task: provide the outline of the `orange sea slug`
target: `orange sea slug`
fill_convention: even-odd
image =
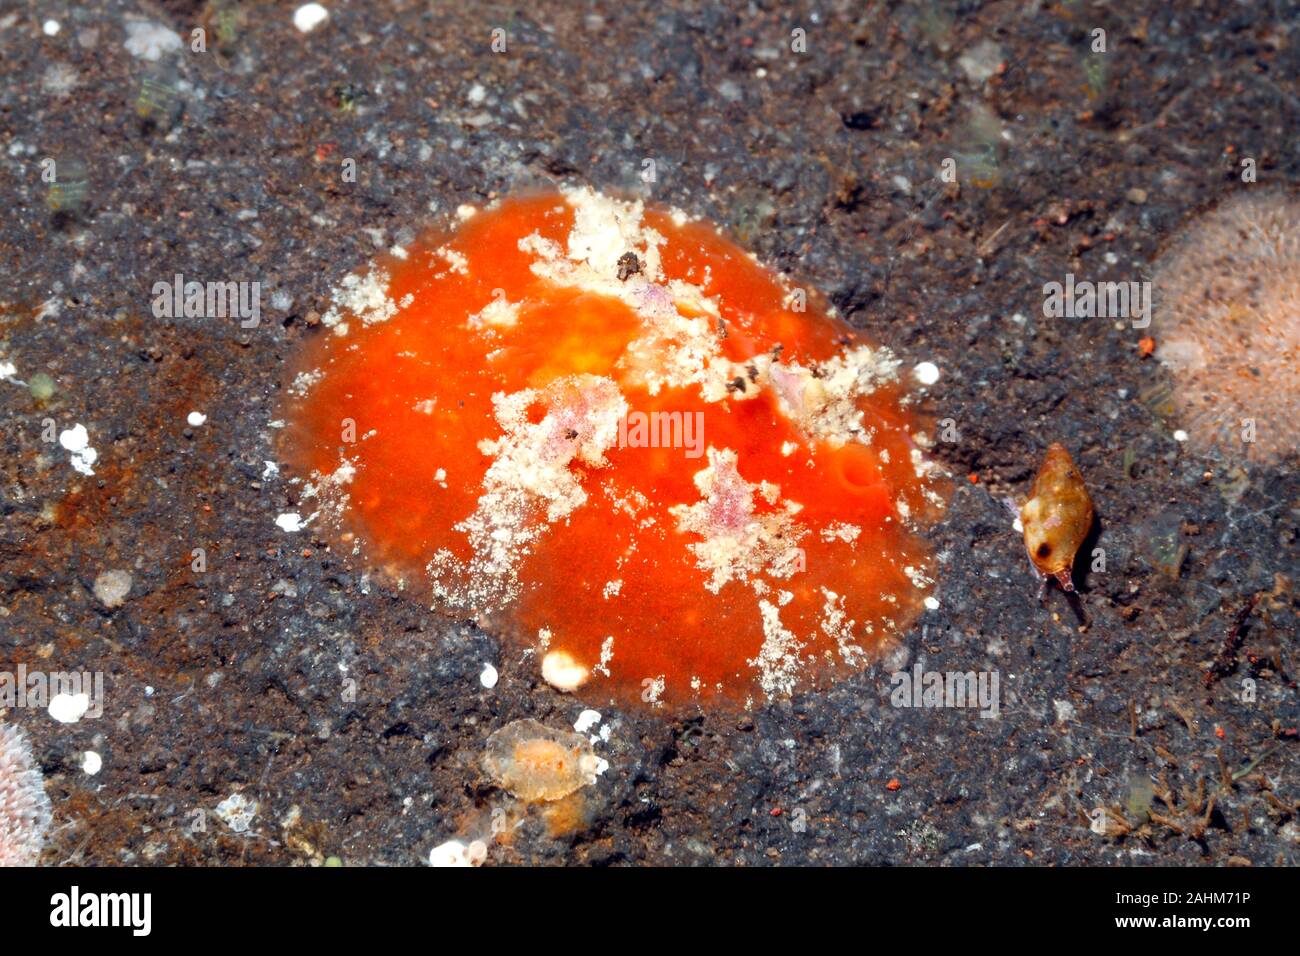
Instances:
[[[559,800],[594,782],[601,771],[601,760],[595,756],[589,743],[581,734],[550,728],[532,719],[522,719],[501,728],[489,737],[483,759],[484,768],[497,783],[520,799],[529,802]]]
[[[912,408],[896,357],[860,341],[852,330],[704,222],[577,189],[504,201],[481,212],[462,206],[460,228],[393,251],[364,275],[348,277],[290,387],[286,456],[305,478],[300,506],[411,590],[523,643],[548,681],[564,690],[651,701],[786,695],[839,669],[858,667],[914,618],[932,586],[931,563],[913,528],[942,507],[941,485],[922,453],[925,422]]]

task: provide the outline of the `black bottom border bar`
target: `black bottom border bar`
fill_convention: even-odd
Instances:
[[[818,934],[855,926],[870,939],[976,931],[1064,934],[1067,939],[1133,935],[1201,935],[1217,942],[1294,927],[1297,882],[1294,870],[1253,868],[1199,869],[972,869],[592,870],[483,869],[479,872],[446,874],[425,869],[195,869],[52,869],[0,870],[0,899],[8,939],[95,934],[132,942],[199,940],[207,943],[259,941],[374,941],[376,933],[437,931],[536,934],[541,944],[550,933],[629,932],[669,932],[685,920],[734,943],[736,933],[762,938],[775,921]]]

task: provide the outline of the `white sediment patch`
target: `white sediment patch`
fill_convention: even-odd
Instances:
[[[534,233],[520,241],[520,249],[534,256],[532,272],[556,284],[619,299],[642,319],[642,333],[629,343],[619,363],[631,381],[656,395],[662,388],[698,389],[702,398],[710,402],[750,400],[766,388],[773,390],[782,411],[806,435],[838,446],[851,439],[869,443],[870,436],[863,433],[857,400],[898,377],[899,362],[888,349],[857,345],[814,367],[781,361],[777,355],[760,355],[739,364],[724,357],[721,344],[725,335],[719,303],[696,284],[663,277],[660,251],[667,241],[659,232],[645,225],[643,203],[615,200],[585,188],[564,192],[573,213],[573,225],[564,245]],[[620,259],[629,254],[636,255],[640,271],[620,279]]]
[[[804,645],[780,622],[779,608],[768,600],[760,599],[758,605],[762,620],[764,640],[757,657],[747,662],[759,671],[758,684],[769,697],[786,697],[792,693],[799,678],[801,668],[799,652]]]
[[[376,266],[363,274],[348,274],[331,296],[332,305],[321,318],[322,323],[340,335],[346,334],[349,327],[346,318],[353,315],[367,325],[389,320],[397,311],[397,306],[388,295],[389,279],[388,274]]]
[[[478,312],[470,315],[467,321],[468,326],[473,329],[492,328],[508,328],[514,326],[517,321],[519,313],[519,304],[510,302],[501,297],[494,297],[492,301]]]
[[[859,400],[871,394],[882,385],[897,381],[900,362],[888,349],[858,345],[825,362],[808,367],[795,363],[768,361],[758,365],[762,378],[771,384],[781,410],[806,436],[824,441],[834,448],[853,440],[869,445],[871,436],[862,427],[863,412],[858,406]]]
[[[608,677],[610,676],[609,662],[613,659],[614,647],[614,638],[611,636],[607,636],[602,643],[599,662],[592,669]]]
[[[763,571],[777,577],[788,577],[797,570],[801,553],[796,545],[805,532],[793,519],[803,506],[789,501],[774,509],[758,513],[755,498],[757,492],[771,507],[777,504],[780,489],[774,485],[749,483],[739,475],[735,451],[710,447],[707,451],[709,466],[695,474],[694,482],[701,495],[700,501],[690,505],[676,505],[669,509],[680,532],[703,539],[687,544],[699,567],[711,576],[706,585],[715,594],[731,580],[745,581]]]
[[[707,401],[718,401],[728,396],[727,383],[735,377],[735,368],[720,352],[719,305],[695,285],[678,280],[664,280],[659,249],[666,241],[662,234],[644,224],[644,206],[640,201],[623,202],[585,188],[566,191],[564,197],[573,210],[574,222],[564,246],[534,233],[519,241],[521,250],[534,256],[533,273],[558,285],[617,299],[636,312],[643,322],[643,334],[629,344],[621,363],[631,378],[655,394],[663,387],[686,388],[698,385]],[[620,278],[620,259],[629,254],[636,257],[639,271]]]
[[[835,640],[842,660],[850,666],[856,667],[865,660],[865,652],[854,640],[855,622],[848,617],[845,607],[845,597],[822,586],[821,590],[825,599],[820,626],[823,633]]]
[[[850,544],[857,539],[862,532],[859,526],[843,522],[836,522],[824,527],[821,531],[822,540],[829,541],[839,540]]]
[[[608,465],[604,455],[617,441],[619,423],[627,413],[627,403],[611,379],[590,375],[561,377],[540,390],[526,389],[511,394],[499,393],[493,396],[496,421],[503,431],[500,438],[480,442],[480,451],[493,459],[483,480],[483,490],[474,513],[455,527],[467,535],[474,554],[466,566],[447,551],[439,551],[427,567],[438,596],[454,606],[486,610],[501,607],[519,594],[517,566],[549,524],[560,521],[588,500],[577,469],[597,469]],[[546,410],[540,422],[529,421],[528,410],[539,404]]]

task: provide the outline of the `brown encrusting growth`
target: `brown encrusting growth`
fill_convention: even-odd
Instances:
[[[1260,462],[1275,463],[1297,451],[1295,420],[1300,411],[1300,203],[1283,193],[1252,190],[1228,200],[1187,228],[1179,241],[1156,262],[1154,323],[1158,344],[1157,357],[1175,376],[1174,402],[1195,451],[1235,452]]]

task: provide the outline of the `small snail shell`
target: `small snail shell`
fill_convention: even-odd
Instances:
[[[1065,591],[1074,592],[1071,574],[1076,554],[1086,538],[1093,522],[1094,514],[1092,503],[1079,471],[1065,447],[1057,442],[1049,447],[1033,484],[1031,497],[1022,506],[1020,514],[1026,548],[1032,564],[1042,575],[1055,577]]]

